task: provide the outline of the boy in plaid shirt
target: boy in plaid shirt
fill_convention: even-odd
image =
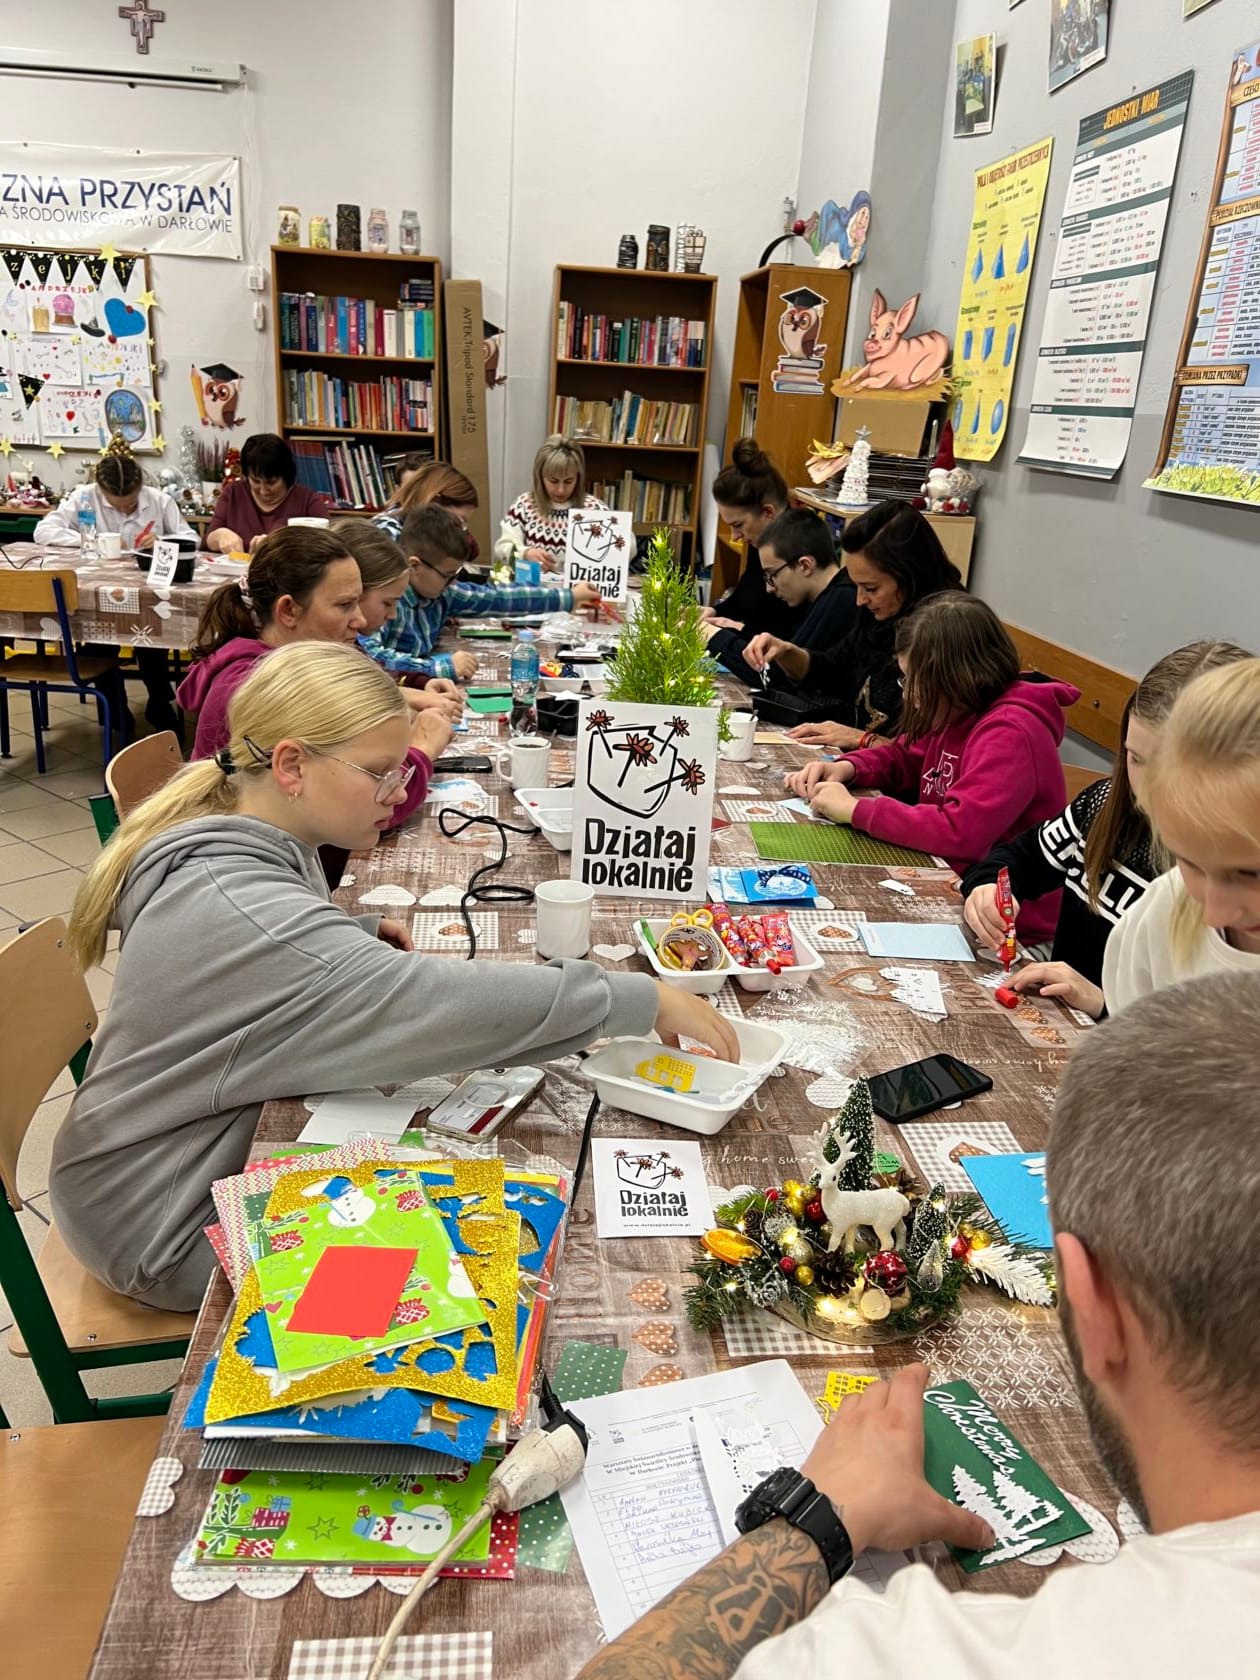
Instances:
[[[561,612],[593,604],[600,598],[593,586],[581,581],[572,588],[547,588],[525,585],[483,585],[455,581],[467,556],[468,536],[463,524],[445,508],[432,503],[408,512],[397,539],[409,561],[410,581],[393,617],[374,636],[359,638],[362,649],[389,670],[468,680],[477,668],[474,655],[462,650],[452,654],[432,652],[447,617]]]

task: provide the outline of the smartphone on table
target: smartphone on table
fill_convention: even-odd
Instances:
[[[545,1073],[537,1067],[525,1066],[479,1070],[468,1075],[421,1123],[425,1130],[456,1136],[489,1139],[514,1115],[527,1105],[543,1084]]]
[[[490,774],[492,767],[491,759],[486,755],[473,754],[460,756],[444,756],[435,761],[434,766],[435,772],[470,774]]]
[[[950,1054],[942,1053],[871,1077],[869,1084],[874,1110],[884,1119],[897,1124],[915,1120],[946,1106],[992,1089],[993,1079]]]

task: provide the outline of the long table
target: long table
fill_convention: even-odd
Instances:
[[[717,1001],[729,1012],[788,1024],[795,1034],[786,1064],[703,1150],[710,1183],[768,1185],[802,1173],[805,1144],[837,1103],[842,1075],[875,1072],[943,1049],[990,1073],[993,1092],[898,1131],[878,1122],[877,1148],[896,1150],[925,1179],[967,1188],[958,1161],[968,1153],[1044,1148],[1056,1084],[1081,1027],[1057,1004],[1033,1003],[1010,1015],[977,982],[972,964],[940,964],[948,1018],[936,1025],[896,1002],[876,960],[851,947],[855,920],[958,920],[957,888],[949,870],[896,870],[914,898],[885,889],[882,869],[813,865],[830,906],[809,917],[811,938],[824,944],[825,969],[803,992],[756,995],[726,987]],[[573,1210],[542,1359],[548,1370],[569,1340],[594,1342],[626,1350],[625,1386],[690,1377],[759,1358],[786,1357],[812,1395],[821,1394],[828,1371],[887,1372],[917,1357],[941,1380],[970,1379],[1068,1494],[1089,1504],[1110,1529],[1122,1522],[1115,1495],[1094,1457],[1053,1312],[1017,1305],[992,1289],[968,1289],[959,1318],[910,1340],[871,1349],[831,1345],[760,1313],[703,1335],[688,1326],[682,1300],[695,1245],[682,1239],[597,1240],[589,1175]],[[209,1290],[159,1450],[183,1469],[168,1512],[138,1519],[92,1672],[93,1680],[286,1680],[293,1641],[381,1634],[398,1601],[378,1584],[349,1601],[325,1597],[308,1578],[272,1600],[248,1598],[233,1584],[211,1603],[186,1603],[170,1586],[172,1564],[196,1528],[215,1478],[196,1469],[200,1437],[180,1428],[182,1412],[231,1305],[227,1284],[218,1277]],[[411,1631],[493,1631],[495,1674],[515,1680],[565,1680],[596,1650],[601,1631],[577,1555],[563,1577],[521,1566],[514,1582],[442,1581]],[[412,893],[417,948],[462,960],[467,946],[456,909],[422,902],[441,887],[462,887],[490,843],[446,840],[429,814],[351,863],[337,898],[353,912],[377,886],[400,886]],[[810,755],[788,743],[758,746],[750,763],[721,763],[713,862],[733,865],[753,861],[747,819],[781,791],[782,772]],[[591,1093],[578,1061],[551,1064],[542,1093],[505,1135],[572,1166]],[[476,909],[480,961],[534,962],[532,907]],[[1031,1595],[1050,1571],[1015,1561],[988,1576],[966,1577],[942,1549],[932,1547],[926,1558],[949,1588]],[[568,858],[534,833],[513,836],[502,880],[531,884],[567,873]],[[652,905],[603,897],[595,905],[593,945],[633,944],[632,921]],[[295,1136],[308,1116],[299,1101],[268,1104],[255,1143],[260,1154]],[[677,1138],[679,1133],[607,1107],[597,1121],[600,1135]],[[498,722],[457,740],[460,753],[502,745],[507,733]],[[485,783],[498,814],[511,821],[518,808],[508,784],[491,776]],[[592,958],[620,971],[646,968],[637,956]],[[481,678],[501,675],[506,653],[484,655]],[[553,756],[553,781],[572,773],[562,745]],[[400,1032],[425,1032],[418,1021],[398,1023]],[[1080,1567],[1068,1557],[1051,1568]]]
[[[187,649],[195,639],[200,614],[215,589],[228,578],[239,575],[239,568],[225,568],[207,554],[198,554],[192,582],[174,585],[160,596],[133,560],[84,559],[80,550],[13,541],[0,550],[0,573],[51,571],[74,571],[78,582],[78,607],[69,617],[76,642],[148,648]],[[0,637],[60,641],[55,619],[41,613],[0,613]]]

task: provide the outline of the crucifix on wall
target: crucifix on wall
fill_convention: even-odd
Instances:
[[[147,0],[134,0],[130,6],[118,6],[118,14],[121,19],[130,20],[130,28],[136,42],[136,51],[141,54],[148,54],[150,41],[153,36],[156,24],[165,21],[165,11],[148,7]]]

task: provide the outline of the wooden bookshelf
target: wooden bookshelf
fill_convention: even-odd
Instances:
[[[286,438],[370,444],[379,456],[417,449],[440,459],[444,446],[444,396],[442,388],[442,268],[438,258],[421,255],[344,251],[272,245],[271,274],[274,324],[277,431]],[[430,356],[398,356],[282,347],[281,294],[310,293],[327,297],[343,296],[373,300],[379,307],[397,308],[400,282],[410,279],[429,280],[433,290],[434,355]],[[373,383],[383,378],[429,379],[433,428],[392,431],[366,427],[345,428],[297,422],[286,408],[285,374],[310,370],[357,382],[355,364],[362,370],[361,383]],[[343,511],[372,512],[378,509],[367,506]]]
[[[835,405],[830,385],[840,372],[852,281],[851,271],[783,263],[765,266],[741,277],[726,434],[725,462],[737,437],[751,434],[791,485],[805,479],[805,462],[813,440],[832,441]],[[774,389],[776,369],[784,347],[779,338],[779,320],[786,307],[782,295],[807,287],[826,300],[819,337],[825,347],[815,383],[822,386],[821,394]],[[738,580],[744,562],[744,545],[734,543],[724,525],[718,528],[711,596],[715,599]]]
[[[681,537],[681,549],[693,549],[702,497],[702,473],[712,355],[716,278],[708,275],[562,264],[555,269],[552,305],[552,357],[547,410],[547,431],[557,431],[557,398],[612,403],[628,391],[648,401],[694,404],[696,411],[689,444],[612,442],[582,436],[576,437],[586,455],[589,480],[617,480],[630,470],[636,477],[686,486],[690,492],[690,511],[686,520],[662,521]],[[650,320],[663,316],[704,323],[704,360],[699,366],[602,359],[566,353],[560,335],[560,307],[562,302],[611,321]],[[659,522],[635,520],[635,531],[647,535]]]

